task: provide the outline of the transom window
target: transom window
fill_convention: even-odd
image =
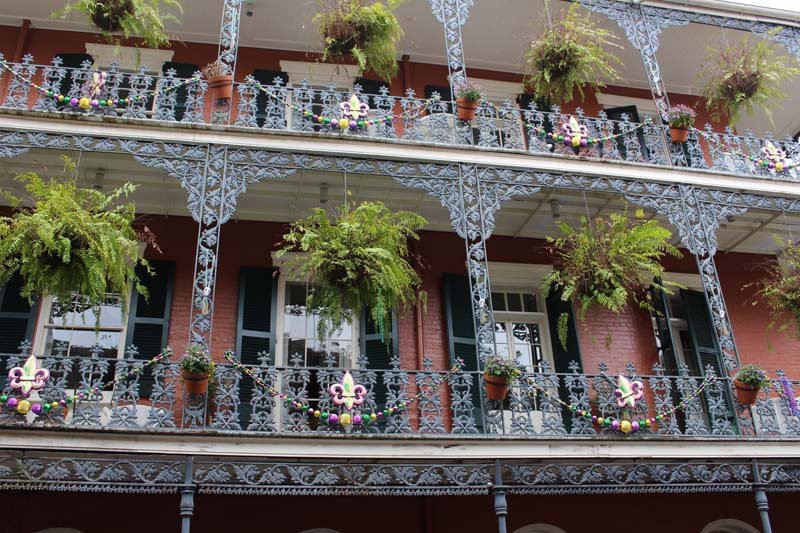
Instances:
[[[498,355],[515,359],[531,372],[540,371],[545,361],[552,365],[552,357],[548,335],[547,313],[539,310],[545,308],[539,301],[539,296],[532,290],[511,289],[501,290],[492,293],[492,304],[495,320],[495,342]]]

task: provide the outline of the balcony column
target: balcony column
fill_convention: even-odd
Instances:
[[[226,65],[229,73],[233,75],[235,81],[237,55],[240,33],[240,23],[243,0],[224,0],[221,22],[218,52],[218,59]],[[212,104],[212,124],[226,124],[230,122],[232,101],[226,102],[216,102]]]
[[[497,518],[498,526],[498,533],[507,533],[507,529],[506,518],[508,514],[508,507],[506,495],[506,489],[503,484],[502,475],[502,465],[500,460],[495,460],[494,473],[494,485],[492,489],[494,496],[494,507]]]
[[[189,456],[186,460],[184,475],[184,483],[180,491],[181,497],[179,511],[181,518],[181,533],[190,533],[191,521],[194,509],[194,497],[195,489],[193,483],[193,457]]]
[[[753,487],[756,506],[759,512],[763,533],[772,533],[771,524],[769,514],[769,507],[768,500],[764,486],[761,479],[758,463],[756,460],[752,460],[753,476],[755,482]]]

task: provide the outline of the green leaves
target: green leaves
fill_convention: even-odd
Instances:
[[[355,59],[361,70],[370,69],[383,80],[391,81],[397,73],[397,46],[404,33],[392,11],[405,0],[388,0],[388,6],[379,2],[366,6],[362,0],[337,0],[335,7],[328,11],[317,13],[312,20],[318,27],[325,45],[323,61],[332,56],[340,59],[348,53]]]
[[[594,306],[600,306],[616,313],[622,312],[631,298],[641,307],[652,310],[647,295],[647,287],[656,286],[667,292],[671,292],[659,280],[664,271],[660,261],[665,254],[680,256],[680,252],[669,241],[672,232],[662,227],[656,220],[645,221],[643,212],[638,210],[633,220],[625,214],[611,214],[609,218],[596,217],[591,223],[582,217],[580,226],[575,228],[565,223],[557,223],[562,236],[558,238],[549,237],[550,249],[555,259],[555,269],[544,278],[543,287],[546,296],[554,291],[561,294],[562,301],[572,301],[578,308],[578,315],[581,321],[585,320],[588,310]],[[558,335],[561,343],[566,349],[567,337],[568,315],[563,314],[558,317]]]
[[[762,304],[770,308],[771,318],[768,329],[776,328],[782,332],[794,327],[796,333],[800,338],[800,248],[790,239],[785,240],[775,235],[775,240],[779,248],[776,261],[768,263],[765,269],[766,275],[762,280],[744,286],[743,288],[754,287],[758,288],[752,305]]]
[[[624,66],[619,58],[606,49],[610,47],[622,48],[617,42],[617,37],[613,32],[601,28],[591,20],[588,11],[584,17],[579,10],[579,4],[572,5],[560,21],[530,43],[526,56],[527,75],[524,82],[538,98],[545,99],[558,103],[570,102],[573,98],[576,89],[582,99],[584,95],[583,84],[588,84],[595,90],[606,86],[602,80],[614,81],[620,79],[617,66]]]
[[[32,200],[32,207],[21,207],[22,201],[16,198],[14,213],[8,217],[0,217],[0,284],[6,282],[18,270],[23,280],[21,294],[30,300],[42,295],[54,296],[62,302],[69,301],[73,292],[82,295],[86,304],[97,308],[107,300],[107,292],[120,294],[123,312],[127,311],[127,298],[131,282],[135,283],[141,294],[147,295],[146,289],[138,283],[134,269],[139,263],[147,268],[147,263],[141,256],[137,234],[132,225],[135,216],[134,203],[113,205],[135,191],[135,186],[129,183],[107,194],[93,189],[78,188],[75,178],[65,177],[46,180],[33,171],[16,177],[25,187]],[[67,160],[67,170],[71,169],[71,161]]]
[[[417,231],[428,222],[419,215],[406,211],[392,212],[379,202],[365,202],[356,207],[342,206],[333,221],[323,209],[316,209],[310,217],[293,223],[276,255],[280,257],[290,252],[301,252],[288,261],[289,269],[300,278],[306,278],[313,288],[309,303],[310,308],[318,308],[320,313],[318,337],[323,340],[353,317],[353,312],[366,307],[373,322],[378,325],[385,343],[386,335],[380,326],[390,319],[392,313],[411,303],[425,304],[425,292],[416,292],[421,282],[420,277],[409,262],[408,239],[419,239]]]
[[[800,73],[800,69],[795,66],[789,66],[790,62],[796,64],[792,59],[782,56],[776,56],[774,47],[766,38],[751,46],[746,38],[739,44],[720,51],[709,48],[710,64],[703,68],[698,77],[708,77],[702,92],[706,107],[715,121],[719,121],[724,114],[728,119],[729,125],[733,126],[740,119],[742,109],[748,115],[752,114],[756,107],[760,107],[772,122],[772,111],[780,107],[779,101],[788,95],[778,87],[782,81],[792,79]],[[778,33],[784,28],[776,28],[768,36]]]

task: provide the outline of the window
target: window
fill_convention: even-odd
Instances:
[[[21,343],[26,340],[31,340],[33,332],[35,307],[30,305],[27,300],[20,295],[22,279],[18,274],[14,274],[6,286],[0,286],[0,354],[16,353]]]
[[[547,329],[547,315],[537,301],[540,296],[531,290],[527,291],[511,290],[491,293],[495,322],[495,343],[498,355],[516,359],[531,372],[540,371],[542,367],[542,363],[546,361],[552,371],[552,357]]]

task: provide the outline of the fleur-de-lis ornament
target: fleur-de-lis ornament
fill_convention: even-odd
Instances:
[[[618,380],[618,387],[614,393],[617,399],[617,403],[620,408],[628,407],[632,408],[636,408],[636,402],[642,398],[644,393],[644,387],[642,382],[638,380],[631,381],[622,375],[619,375]]]
[[[89,98],[99,98],[104,88],[106,82],[107,74],[106,72],[98,71],[99,72],[94,72],[92,77]]]
[[[369,106],[365,103],[360,102],[357,95],[353,94],[349,100],[344,102],[339,103],[339,105],[343,118],[348,120],[357,122],[360,120],[365,120],[368,118]]]
[[[366,390],[364,386],[356,384],[351,374],[346,370],[341,383],[332,384],[329,389],[334,404],[339,405],[343,405],[348,410],[352,410],[353,406],[362,404],[365,400]]]
[[[22,367],[14,367],[9,372],[10,388],[19,390],[23,396],[28,397],[33,390],[39,390],[43,389],[50,376],[49,370],[40,366],[37,358],[32,354],[27,359]]]
[[[588,143],[589,134],[588,129],[585,125],[579,124],[577,120],[572,116],[570,115],[568,122],[562,124],[560,128],[564,137],[564,145],[575,147],[586,146]]]

